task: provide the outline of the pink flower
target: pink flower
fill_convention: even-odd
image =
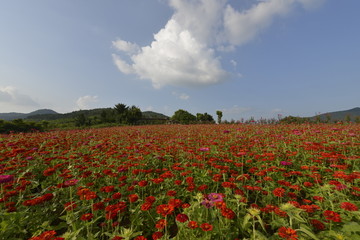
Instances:
[[[211,194],[207,194],[209,195],[207,196],[210,201],[215,202],[219,202],[223,201],[223,196],[221,194],[215,193],[209,193]]]
[[[14,176],[12,175],[0,175],[0,183],[5,183],[10,182],[14,180]]]
[[[72,180],[68,180],[64,182],[64,185],[67,186],[73,186],[77,184],[79,180],[77,179],[70,179]]]
[[[202,152],[208,151],[211,149],[208,147],[203,147],[198,149],[200,150],[198,151],[204,151]]]

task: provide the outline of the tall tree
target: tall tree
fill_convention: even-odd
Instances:
[[[223,114],[222,111],[219,110],[217,111],[216,112],[218,118],[218,122],[220,125]]]
[[[140,120],[142,118],[142,114],[141,110],[137,107],[135,106],[131,106],[129,109],[128,107],[126,119],[128,124],[136,124],[136,122]]]
[[[120,103],[118,104],[116,104],[114,110],[115,110],[117,115],[117,119],[119,123],[125,123],[126,125],[127,121],[127,114],[129,107],[127,105]]]

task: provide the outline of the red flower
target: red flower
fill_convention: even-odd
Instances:
[[[143,211],[147,211],[151,209],[152,205],[152,203],[146,202],[141,205],[141,210]]]
[[[324,213],[323,213],[326,219],[334,222],[341,222],[341,218],[339,214],[333,211],[329,210],[325,210]]]
[[[316,219],[312,219],[311,221],[310,219],[310,222],[314,228],[316,228],[318,230],[323,230],[325,229],[325,225],[320,221]]]
[[[156,212],[164,217],[170,214],[174,211],[174,206],[167,204],[163,204],[156,207]]]
[[[176,191],[172,190],[170,190],[165,194],[168,196],[175,196],[176,195]]]
[[[181,223],[188,221],[189,219],[189,217],[185,214],[179,214],[176,216],[176,220],[179,222],[183,222]]]
[[[358,211],[358,207],[354,204],[349,202],[342,202],[340,205],[341,208],[348,211]]]
[[[273,190],[273,195],[277,197],[284,197],[285,193],[285,189],[284,189],[280,187],[281,188],[277,188]]]
[[[200,228],[204,231],[212,231],[213,230],[213,226],[211,224],[207,223],[204,223],[200,225]]]
[[[145,201],[152,204],[153,203],[157,200],[156,199],[154,196],[150,196],[146,197]]]
[[[29,240],[64,240],[64,238],[56,237],[55,238],[56,232],[57,231],[51,230],[50,231],[46,231],[41,234],[41,235],[30,238]]]
[[[64,209],[67,211],[74,210],[77,206],[77,204],[73,201],[69,202],[68,202],[64,204]]]
[[[83,214],[80,219],[83,221],[88,221],[92,219],[93,218],[93,214],[91,213],[85,213],[87,214]]]
[[[167,224],[167,221],[165,219],[161,219],[157,221],[155,227],[160,230],[164,228]]]
[[[131,194],[128,196],[130,203],[133,203],[137,201],[139,197],[138,196],[137,194]]]
[[[198,228],[199,227],[197,222],[195,221],[189,221],[188,223],[188,227],[192,229]]]
[[[112,195],[112,199],[117,200],[115,199],[120,199],[122,195],[120,192],[117,192]]]
[[[120,236],[116,236],[111,239],[112,240],[120,240],[124,239],[124,238]]]
[[[236,215],[233,210],[232,210],[229,208],[223,208],[221,211],[222,216],[223,216],[228,219],[233,219],[237,216]]]
[[[163,235],[163,233],[161,232],[156,232],[152,234],[152,238],[153,240],[157,240],[161,238]]]
[[[101,187],[100,191],[105,192],[107,193],[112,192],[116,189],[115,188],[114,186],[103,186],[105,187]]]
[[[97,202],[99,203],[94,203],[92,207],[94,211],[101,210],[105,208],[105,207],[103,202]]]
[[[297,240],[298,238],[298,234],[297,236],[296,230],[292,229],[293,228],[280,227],[278,230],[278,235],[282,238],[286,239],[287,240]]]
[[[140,187],[144,187],[147,186],[148,182],[146,180],[142,180],[138,182],[138,184]]]
[[[174,208],[176,208],[181,207],[182,203],[183,202],[179,199],[170,199],[168,203],[170,205]]]
[[[147,238],[143,236],[139,236],[134,239],[135,240],[147,240]]]
[[[46,176],[50,176],[54,174],[56,170],[57,169],[51,168],[47,168],[49,169],[45,169],[43,172],[43,175]]]
[[[313,198],[314,200],[322,202],[324,199],[323,197],[319,196],[314,196]]]

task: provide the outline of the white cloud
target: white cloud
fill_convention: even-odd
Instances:
[[[118,56],[114,55],[115,62],[121,72],[127,74],[135,72],[141,79],[150,79],[155,89],[166,85],[185,86],[194,86],[214,84],[226,80],[228,75],[222,68],[219,59],[215,57],[214,51],[194,38],[191,32],[185,29],[175,20],[171,19],[167,24],[164,29],[160,30],[154,37],[155,39],[150,46],[143,47],[140,54],[131,55],[132,65],[128,64]]]
[[[231,65],[234,67],[238,66],[237,65],[237,62],[234,60],[230,60]]]
[[[140,49],[138,45],[133,43],[128,42],[120,39],[117,40],[112,42],[113,45],[117,50],[125,52],[130,55],[138,53]]]
[[[33,109],[35,107],[39,107],[39,104],[33,100],[30,96],[20,93],[15,87],[11,86],[7,86],[5,87],[0,87],[0,103],[1,109],[6,109],[6,111],[17,111],[17,109],[25,109],[29,108]]]
[[[224,15],[224,33],[226,41],[233,45],[242,45],[250,41],[258,35],[262,31],[271,24],[274,18],[284,16],[290,12],[299,4],[306,9],[310,9],[315,7],[319,7],[326,0],[269,0],[265,1],[262,1],[255,4],[249,9],[241,12],[236,10],[229,4],[226,7]]]
[[[173,95],[182,100],[187,100],[191,97],[185,93],[182,93],[172,92]]]
[[[122,56],[113,54],[113,60],[119,70],[125,74],[135,74],[141,79],[150,80],[154,88],[160,88],[166,85],[183,86],[204,86],[222,82],[230,78],[231,74],[222,67],[218,51],[222,52],[233,51],[236,47],[244,44],[252,40],[267,27],[269,26],[275,17],[286,15],[299,4],[306,8],[312,8],[325,0],[271,0],[255,2],[250,9],[243,11],[237,10],[229,4],[229,0],[169,0],[169,5],[174,9],[174,13],[164,27],[158,33],[154,34],[154,39],[151,44],[140,48],[137,44],[128,42],[121,39],[113,42],[113,46],[130,57],[129,61],[123,60]]]
[[[76,102],[77,107],[80,109],[87,109],[93,107],[93,103],[97,103],[98,101],[98,96],[93,96],[87,95],[85,96],[79,97],[77,101]]]

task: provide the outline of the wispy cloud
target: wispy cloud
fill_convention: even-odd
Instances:
[[[41,106],[36,102],[29,96],[22,93],[18,91],[15,87],[11,86],[8,86],[4,87],[0,87],[0,104],[2,109],[7,109],[11,111],[16,111],[16,109],[22,109],[38,107]]]
[[[182,100],[188,100],[190,97],[188,94],[184,93],[171,92],[173,93],[171,94]]]
[[[146,79],[151,81],[154,88],[160,88],[166,85],[183,86],[203,86],[220,83],[228,79],[232,75],[223,68],[220,61],[219,52],[230,51],[252,40],[271,24],[274,18],[287,15],[294,9],[299,6],[309,9],[320,5],[324,0],[277,0],[257,1],[249,9],[242,11],[236,9],[225,0],[169,0],[169,4],[175,12],[163,28],[154,35],[154,39],[150,45],[141,47],[136,44],[119,39],[113,42],[113,46],[121,53],[112,55],[114,62],[120,71],[126,74],[135,74],[141,79]],[[122,53],[129,56],[129,61],[125,61]]]
[[[98,96],[95,96],[87,95],[85,96],[79,97],[76,102],[77,107],[80,109],[86,109],[90,108],[94,106],[95,105],[93,104],[98,102]]]

